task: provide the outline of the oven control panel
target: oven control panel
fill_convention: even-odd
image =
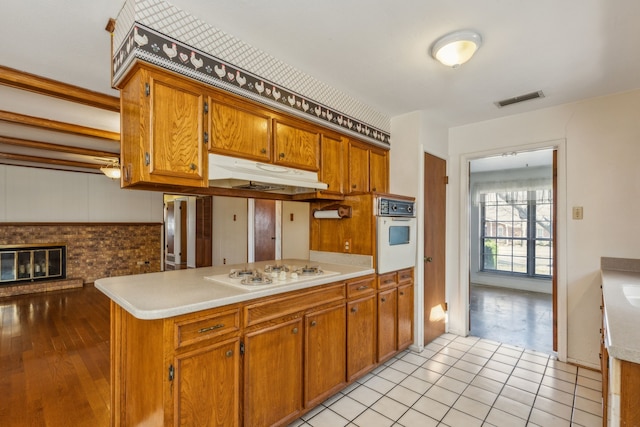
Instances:
[[[415,217],[415,202],[411,201],[403,200],[398,200],[386,198],[378,198],[378,216],[397,217]]]

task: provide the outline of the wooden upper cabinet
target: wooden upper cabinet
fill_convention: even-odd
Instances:
[[[321,135],[320,129],[295,120],[280,118],[275,118],[274,122],[274,163],[286,166],[313,171],[319,171],[319,166],[320,137]]]
[[[347,164],[348,174],[348,193],[364,193],[369,192],[369,151],[366,146],[355,141],[349,141],[348,150],[348,160]]]
[[[126,186],[144,183],[178,185],[201,187],[208,187],[206,147],[203,141],[204,127],[203,128],[204,88],[198,84],[175,77],[169,73],[138,64],[121,89],[121,161],[123,169],[122,186]]]
[[[370,162],[369,177],[369,187],[372,192],[388,192],[388,184],[389,180],[388,167],[388,152],[384,150],[377,150],[372,148],[370,151],[369,164]]]
[[[328,136],[323,134],[321,140],[320,159],[321,157],[320,174],[320,181],[328,184],[328,189],[321,192],[324,194],[334,194],[340,196],[344,195],[344,176],[345,172],[344,161],[344,145],[342,140]]]
[[[208,96],[207,107],[209,112],[208,129],[209,151],[216,153],[246,158],[266,162],[271,162],[271,117],[268,111],[261,109],[256,105],[216,93]]]

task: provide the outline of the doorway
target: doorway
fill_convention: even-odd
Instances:
[[[469,330],[471,335],[548,353],[557,351],[556,312],[555,212],[557,204],[555,186],[556,152],[552,149],[522,152],[511,152],[470,161],[469,190],[470,194],[469,219]]]
[[[165,241],[164,256],[164,270],[170,270],[204,267],[212,265],[212,198],[208,196],[189,196],[164,194],[164,237]]]

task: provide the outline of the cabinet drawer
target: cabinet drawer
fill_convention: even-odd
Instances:
[[[375,276],[367,276],[366,278],[349,282],[347,282],[347,297],[350,299],[360,297],[372,293],[375,289]]]
[[[345,292],[344,283],[336,283],[316,289],[312,288],[308,290],[299,291],[282,297],[268,298],[252,304],[245,306],[244,310],[245,318],[245,327],[251,326],[261,322],[275,319],[287,315],[299,312],[303,312],[313,307],[332,302],[345,299]]]
[[[174,325],[175,335],[174,342],[176,348],[187,346],[202,341],[210,339],[226,334],[239,331],[240,327],[239,308],[228,310],[194,318],[176,321]]]
[[[397,272],[392,272],[379,275],[377,281],[378,285],[378,289],[384,289],[393,287],[398,285],[398,277]]]
[[[398,283],[401,284],[405,284],[412,283],[413,281],[413,276],[414,270],[413,268],[409,268],[407,269],[401,270],[397,272],[398,276]]]

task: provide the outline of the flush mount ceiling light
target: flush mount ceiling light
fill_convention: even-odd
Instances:
[[[432,46],[431,53],[434,58],[443,64],[452,68],[456,68],[468,61],[480,47],[482,43],[482,38],[477,32],[470,30],[460,30],[446,35],[437,40]]]
[[[117,159],[109,164],[100,168],[100,171],[108,177],[112,179],[119,179],[121,176],[121,172],[119,162]]]

